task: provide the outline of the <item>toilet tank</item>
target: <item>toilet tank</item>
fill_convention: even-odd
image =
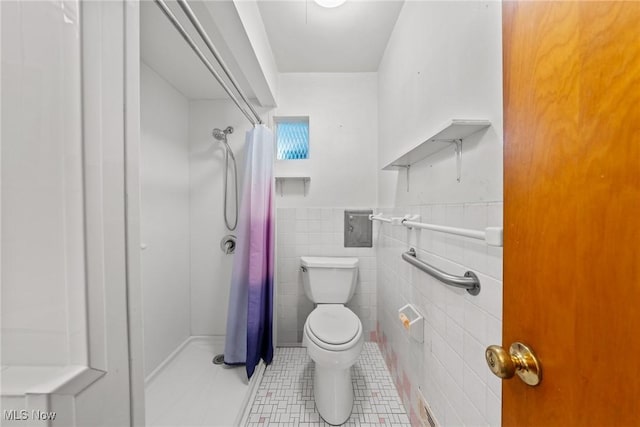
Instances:
[[[351,257],[305,257],[300,258],[304,289],[307,296],[311,301],[317,304],[346,304],[351,298],[355,290],[358,268],[358,259]]]

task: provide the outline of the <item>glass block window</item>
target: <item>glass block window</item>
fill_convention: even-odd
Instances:
[[[303,118],[298,117],[294,118],[276,118],[276,134],[277,160],[306,159],[309,157],[309,122],[307,117]]]

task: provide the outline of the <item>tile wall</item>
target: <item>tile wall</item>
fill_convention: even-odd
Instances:
[[[277,208],[277,274],[276,278],[277,294],[277,346],[299,345],[302,341],[302,333],[305,320],[313,308],[312,302],[308,300],[304,292],[300,270],[300,256],[346,256],[359,258],[359,270],[357,286],[354,296],[347,306],[353,310],[361,320],[367,340],[374,340],[377,308],[376,279],[376,258],[375,241],[373,248],[344,248],[344,209],[368,209],[348,206],[347,208]]]
[[[500,426],[501,396],[501,381],[489,373],[484,360],[484,348],[491,344],[501,343],[502,311],[502,248],[489,247],[480,241],[424,230],[409,230],[404,227],[381,223],[378,234],[377,255],[378,261],[377,333],[382,351],[413,425],[418,425],[417,388],[421,388],[440,426],[474,425]],[[476,229],[492,226],[502,226],[502,202],[491,203],[441,204],[412,206],[382,210],[387,215],[420,214],[422,222]],[[468,270],[474,271],[480,279],[482,288],[479,296],[471,296],[465,291],[447,286],[402,260],[401,254],[411,247],[415,247],[419,258],[449,273],[461,275]],[[413,304],[425,316],[424,343],[410,339],[398,319],[398,309],[407,303]]]

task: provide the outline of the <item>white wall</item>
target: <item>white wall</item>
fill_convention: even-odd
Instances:
[[[131,424],[127,314],[126,205],[125,147],[130,141],[125,140],[124,27],[124,2],[60,2],[7,2],[2,2],[2,156],[2,306],[3,340],[2,405],[4,409],[52,410],[57,413],[55,425],[110,426]]]
[[[3,365],[66,365],[70,363],[86,363],[86,336],[84,306],[83,210],[82,183],[80,60],[79,24],[77,20],[65,23],[63,11],[51,4],[36,2],[2,2],[2,11],[2,261],[2,345],[1,356]],[[77,16],[78,10],[69,4],[68,14]]]
[[[141,267],[143,294],[145,365],[146,377],[179,345],[190,335],[190,292],[189,163],[188,131],[189,127],[189,101],[150,68],[141,63],[141,169],[140,173],[141,191],[141,243],[148,246],[141,254]]]
[[[400,15],[379,69],[379,163],[380,168],[432,135],[432,131],[450,119],[489,119],[492,123],[491,129],[463,141],[462,183],[455,183],[456,166],[452,147],[413,166],[411,172],[412,191],[406,194],[405,173],[380,172],[379,206],[392,206],[398,204],[429,202],[452,203],[479,200],[487,201],[502,200],[502,110],[501,19],[499,3],[474,1],[464,2],[437,1],[433,2],[406,2]]]
[[[127,2],[124,8],[124,26],[125,30],[124,53],[124,80],[126,84],[124,92],[124,100],[126,119],[124,126],[126,182],[125,190],[128,196],[126,205],[127,251],[126,263],[127,273],[127,312],[129,380],[130,400],[130,421],[133,426],[145,426],[145,383],[144,360],[144,317],[142,296],[140,223],[141,219],[140,206],[140,169],[141,121],[140,80],[141,76],[140,45],[140,4],[135,2]]]
[[[375,329],[376,305],[375,280],[375,248],[343,248],[343,217],[345,209],[362,208],[372,209],[376,206],[377,82],[376,73],[287,73],[280,75],[278,107],[273,116],[309,116],[310,140],[309,160],[276,160],[276,176],[311,176],[311,181],[305,196],[300,182],[286,183],[283,189],[276,188],[277,224],[277,309],[278,345],[300,344],[304,322],[314,306],[304,294],[299,268],[299,257],[304,255],[321,256],[354,256],[360,258],[360,273],[355,294],[348,306],[361,318],[367,339],[371,338],[370,332]]]
[[[278,207],[330,207],[341,206],[370,208],[376,205],[377,153],[377,84],[376,73],[285,73],[280,75],[278,105],[274,116],[309,116],[310,136],[310,158],[305,160],[276,161],[276,175],[293,176],[311,176],[311,181],[306,197],[302,196],[299,186],[286,187],[284,197],[278,197],[276,203]]]
[[[248,74],[248,80],[253,83],[252,86],[257,99],[264,106],[275,106],[278,81],[279,75],[276,62],[270,43],[258,6],[257,2],[235,1],[233,2],[239,17],[254,54],[255,58],[259,66],[250,67],[248,62],[245,57],[237,59],[242,65],[244,72]],[[259,80],[264,80],[263,84],[256,84]]]
[[[405,173],[379,171],[378,205],[388,207],[386,214],[420,213],[424,222],[478,229],[502,225],[502,133],[501,4],[494,2],[405,2],[379,69],[379,166],[387,164],[409,147],[427,139],[431,130],[450,119],[490,119],[492,127],[465,140],[463,144],[462,183],[456,182],[454,149],[446,149],[413,165],[410,171],[410,190],[406,192]],[[484,347],[501,342],[502,295],[502,248],[487,248],[484,244],[431,232],[405,229],[384,224],[378,237],[378,340],[401,395],[414,423],[418,412],[416,395],[418,387],[422,389],[440,425],[500,425],[501,381],[489,374],[484,361]],[[451,273],[462,274],[467,270],[477,272],[483,289],[477,297],[449,288],[401,260],[400,253],[415,246],[419,257]],[[408,302],[415,304],[426,317],[424,344],[409,339],[397,320],[397,309]]]
[[[220,240],[227,234],[236,234],[226,229],[223,214],[224,188],[223,184],[224,168],[224,154],[223,145],[212,137],[212,131],[215,127],[222,129],[233,125],[235,132],[228,136],[228,142],[234,152],[238,169],[238,189],[242,190],[242,180],[244,168],[244,154],[245,134],[252,126],[230,100],[199,100],[190,102],[189,111],[189,141],[191,177],[190,183],[191,265],[191,317],[190,322],[192,335],[224,335],[226,331],[227,312],[233,255],[225,255],[220,248]],[[229,218],[232,221],[232,207],[234,203],[233,170],[230,166],[228,202]]]

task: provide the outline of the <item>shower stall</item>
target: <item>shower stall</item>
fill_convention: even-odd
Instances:
[[[225,43],[218,20],[239,12],[233,2],[167,2],[140,2],[140,109],[141,115],[140,182],[141,294],[143,318],[143,341],[145,392],[145,410],[147,425],[230,425],[239,423],[252,388],[259,379],[263,366],[249,379],[244,368],[222,365],[235,245],[245,157],[245,133],[263,121],[253,105],[256,94],[230,46]],[[167,59],[166,50],[172,51],[171,59]]]

